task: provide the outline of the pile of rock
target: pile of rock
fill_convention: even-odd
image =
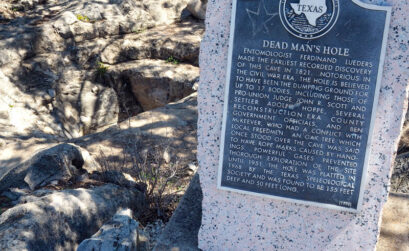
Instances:
[[[198,59],[200,39],[204,31],[204,24],[198,13],[189,14],[188,0],[167,1],[101,0],[92,2],[84,0],[22,0],[0,2],[0,218],[0,250],[73,250],[83,241],[79,250],[101,249],[118,244],[125,250],[142,249],[147,246],[141,226],[135,219],[147,208],[146,185],[141,183],[132,171],[128,173],[124,168],[135,164],[129,156],[132,152],[129,146],[138,145],[145,151],[159,145],[167,145],[166,163],[176,161],[183,169],[185,184],[196,170],[196,90],[199,77]]]
[[[25,16],[9,21],[0,27],[0,74],[2,89],[0,104],[0,114],[4,114],[1,131],[20,136],[32,135],[34,130],[38,134],[58,135],[62,137],[74,138],[103,129],[129,116],[173,102],[194,92],[199,75],[198,60],[199,45],[204,29],[204,23],[189,16],[187,9],[187,0],[167,1],[102,0],[95,3],[83,0],[69,1],[46,1],[18,2],[15,8],[23,8]],[[25,121],[21,117],[22,113],[26,114]]]
[[[105,160],[109,160],[113,168],[117,163],[127,159],[117,159],[129,149],[123,149],[124,145],[136,142],[149,136],[143,143],[145,147],[160,145],[169,140],[170,155],[179,159],[179,165],[186,167],[186,175],[191,175],[194,170],[190,167],[196,158],[196,141],[197,103],[195,93],[178,102],[141,114],[99,133],[89,135],[56,145],[52,143],[44,144],[45,149],[38,152],[24,152],[28,160],[24,162],[9,166],[8,171],[0,170],[0,197],[8,198],[10,208],[0,216],[0,249],[5,250],[16,248],[38,249],[47,250],[60,249],[69,250],[85,238],[89,237],[121,208],[132,208],[137,215],[146,209],[145,185],[140,183],[130,175],[118,170],[108,170],[101,165],[100,152],[106,152],[103,156]],[[29,236],[38,236],[28,238],[25,229],[34,229],[34,225],[41,227]],[[49,243],[46,239],[53,239],[55,235],[61,236],[61,240]],[[68,219],[76,219],[77,224],[71,226]],[[7,163],[8,159],[0,159],[0,164]],[[24,213],[24,218],[18,218]],[[59,217],[55,220],[49,217]],[[49,229],[43,231],[43,227]]]

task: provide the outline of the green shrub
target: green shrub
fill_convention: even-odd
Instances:
[[[170,56],[166,61],[166,62],[171,63],[176,65],[179,64],[179,61],[175,58],[172,56]]]
[[[103,75],[108,71],[109,67],[102,63],[103,62],[98,61],[97,64],[97,71],[99,75]]]
[[[138,34],[142,33],[146,31],[146,28],[143,28],[139,29],[134,29],[133,32],[137,34]]]
[[[90,22],[90,19],[85,15],[77,14],[76,16],[78,20],[82,21],[83,22]]]

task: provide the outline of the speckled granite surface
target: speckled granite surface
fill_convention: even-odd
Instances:
[[[362,211],[357,214],[341,212],[258,197],[217,190],[217,173],[222,120],[222,113],[229,32],[229,23],[231,12],[231,0],[209,0],[206,24],[206,33],[202,42],[200,60],[201,76],[198,101],[199,105],[199,124],[198,131],[199,137],[198,154],[200,169],[201,184],[203,191],[203,211],[202,224],[199,234],[199,247],[204,250],[371,250],[375,248],[379,230],[381,210],[387,198],[390,173],[399,134],[406,105],[407,87],[409,76],[409,2],[400,0],[376,1],[363,1],[368,3],[393,6],[391,26],[388,40],[387,53],[376,121]]]

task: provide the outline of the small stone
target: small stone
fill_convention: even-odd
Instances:
[[[48,89],[47,91],[50,97],[53,98],[54,98],[56,94],[54,89]]]
[[[94,86],[95,87],[92,87],[91,91],[93,92],[91,93],[98,94],[99,89],[98,86]]]
[[[163,153],[163,158],[164,160],[167,164],[170,163],[171,159],[171,157],[169,153],[168,149],[165,149]]]
[[[188,165],[188,169],[192,171],[192,172],[196,172],[198,168],[197,164],[193,163],[191,163]]]

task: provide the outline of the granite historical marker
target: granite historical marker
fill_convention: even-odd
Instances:
[[[390,18],[390,8],[363,4],[357,1],[335,0],[234,0],[229,49],[218,184],[220,189],[270,197],[349,211],[358,211],[361,204],[375,111],[378,98]]]

